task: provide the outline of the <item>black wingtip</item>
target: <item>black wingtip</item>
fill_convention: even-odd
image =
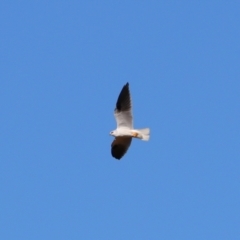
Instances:
[[[118,111],[127,110],[131,108],[131,101],[130,96],[129,83],[127,82],[123,87],[120,93],[116,104],[116,108]]]
[[[115,159],[120,160],[123,156],[125,154],[125,150],[123,146],[119,145],[114,145],[113,147],[112,145],[111,153],[112,155]]]
[[[129,92],[129,83],[127,82],[123,87],[123,88],[127,88]]]
[[[132,141],[132,137],[118,137],[120,138],[115,138],[111,145],[111,152],[112,156],[118,160],[120,160],[125,154],[130,146]]]

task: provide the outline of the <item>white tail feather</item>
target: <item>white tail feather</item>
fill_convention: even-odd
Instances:
[[[150,129],[149,128],[145,128],[143,129],[137,129],[137,131],[140,135],[138,138],[142,139],[140,140],[148,141],[150,137]]]

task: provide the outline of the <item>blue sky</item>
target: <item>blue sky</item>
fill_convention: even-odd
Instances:
[[[186,240],[239,239],[240,233],[240,126],[240,60],[239,1],[33,1],[4,1],[0,3],[1,36],[0,41],[0,107],[1,111],[0,160],[0,239],[7,239],[139,239],[182,239]],[[113,111],[119,93],[125,82],[129,82],[133,100],[134,122],[136,128],[151,127],[151,138],[149,142],[134,140],[127,154],[119,162],[111,157],[110,146],[113,139],[108,133],[116,127]]]

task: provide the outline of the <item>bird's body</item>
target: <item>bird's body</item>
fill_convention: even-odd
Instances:
[[[143,140],[147,140],[150,138],[146,139],[148,137],[144,136],[144,135],[143,131],[146,130],[146,134],[148,134],[149,130],[150,129],[142,129],[136,130],[138,129],[131,129],[122,127],[117,129],[113,131],[112,132],[111,136],[112,135],[116,137],[122,137],[126,136],[127,137],[131,137],[138,138]]]
[[[133,126],[132,107],[130,93],[129,88],[129,84],[127,83],[122,89],[119,95],[114,113],[116,119],[117,125],[117,129],[114,129],[116,130],[110,132],[110,135],[114,136],[115,140],[112,142],[111,149],[112,156],[119,160],[121,159],[128,149],[131,143],[132,139],[132,138],[136,138],[147,141],[149,140],[150,129],[149,128],[141,129],[134,129]]]

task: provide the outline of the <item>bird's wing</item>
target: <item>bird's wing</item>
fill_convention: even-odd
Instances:
[[[132,129],[133,127],[132,108],[130,92],[129,88],[129,84],[127,83],[128,84],[124,85],[120,93],[117,101],[116,106],[114,113],[117,124],[117,128],[125,127]]]
[[[116,137],[114,141],[112,142],[111,147],[111,153],[113,157],[119,160],[122,158],[127,151],[130,145],[131,145],[132,137]]]

